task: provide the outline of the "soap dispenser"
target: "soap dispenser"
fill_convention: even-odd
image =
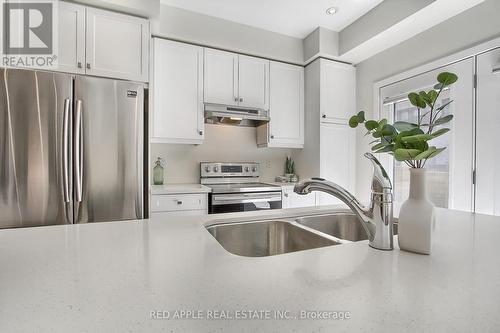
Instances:
[[[163,159],[160,157],[159,156],[155,163],[155,165],[153,169],[153,184],[156,185],[163,185],[164,181],[164,166],[163,168],[162,163]]]

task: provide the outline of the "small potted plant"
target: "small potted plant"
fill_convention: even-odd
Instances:
[[[402,204],[399,216],[398,231],[399,245],[401,249],[417,253],[430,254],[432,230],[435,218],[434,206],[427,197],[425,164],[430,159],[444,151],[447,147],[437,147],[432,145],[432,140],[451,131],[444,127],[437,129],[437,127],[448,123],[453,119],[453,115],[442,116],[443,111],[452,101],[439,105],[437,103],[439,97],[443,90],[456,82],[458,78],[455,73],[443,72],[437,76],[438,83],[429,91],[412,92],[408,96],[410,103],[417,108],[417,123],[412,123],[399,121],[391,125],[385,119],[379,120],[366,120],[363,110],[350,118],[349,123],[350,127],[355,128],[360,124],[364,124],[366,135],[370,135],[375,139],[370,142],[372,151],[376,153],[387,153],[391,155],[398,161],[404,162],[410,169],[410,185],[409,198]]]
[[[286,157],[285,166],[285,176],[288,182],[294,182],[298,181],[298,177],[295,174],[295,166],[294,162],[289,155]]]

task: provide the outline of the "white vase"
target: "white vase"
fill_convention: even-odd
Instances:
[[[422,168],[410,168],[410,185],[409,198],[405,201],[401,207],[398,220],[398,240],[400,249],[403,250],[423,254],[430,254],[432,245],[432,233],[435,221],[435,208],[432,202],[428,199],[426,187],[426,170]]]

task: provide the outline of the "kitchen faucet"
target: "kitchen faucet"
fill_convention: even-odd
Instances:
[[[372,162],[374,169],[371,188],[371,200],[368,207],[363,206],[354,196],[345,189],[334,183],[321,178],[313,178],[304,180],[296,184],[293,191],[304,196],[312,191],[319,191],[327,193],[336,197],[346,204],[359,218],[368,236],[370,246],[376,249],[383,250],[393,250],[393,218],[392,195],[392,187],[391,182],[385,170],[377,159],[370,152],[363,155]]]

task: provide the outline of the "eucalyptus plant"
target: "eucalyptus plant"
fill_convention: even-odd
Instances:
[[[438,147],[430,145],[432,140],[450,131],[450,129],[444,127],[436,130],[437,126],[443,125],[448,123],[453,119],[453,115],[443,115],[443,110],[454,101],[451,100],[441,105],[437,105],[437,100],[444,89],[455,83],[459,79],[456,74],[448,72],[442,72],[437,77],[438,83],[429,91],[413,92],[407,95],[410,103],[417,108],[417,123],[398,121],[393,124],[388,124],[387,119],[378,120],[365,120],[365,111],[361,111],[350,118],[349,123],[350,127],[355,128],[360,124],[364,124],[367,131],[365,135],[371,135],[375,140],[370,142],[371,150],[376,153],[387,153],[394,156],[397,161],[403,162],[412,168],[423,168],[428,160],[436,156],[446,149],[446,147]]]

